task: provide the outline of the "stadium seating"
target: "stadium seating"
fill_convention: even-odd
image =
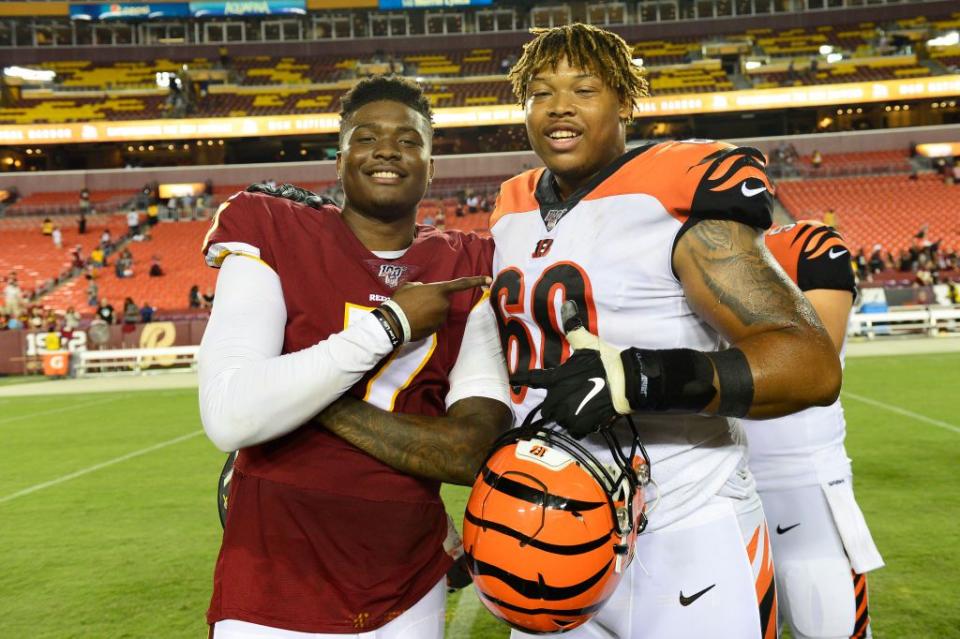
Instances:
[[[799,165],[806,177],[822,177],[864,174],[910,173],[912,167],[909,160],[909,153],[905,150],[888,150],[865,152],[824,154],[819,168],[814,169],[810,156],[800,156]]]
[[[869,251],[872,246],[879,243],[887,250],[898,251],[909,246],[913,237],[923,225],[929,225],[925,237],[932,241],[943,240],[946,247],[960,246],[960,185],[945,184],[939,175],[925,174],[913,181],[905,175],[860,177],[798,181],[780,181],[777,186],[779,200],[795,219],[821,219],[827,209],[835,210],[839,228],[853,251],[862,247]]]
[[[148,302],[157,310],[181,310],[187,307],[188,291],[193,284],[199,285],[201,292],[213,288],[216,277],[215,270],[204,265],[200,250],[203,236],[209,227],[209,221],[159,223],[150,231],[151,241],[129,242],[126,246],[134,256],[134,277],[118,279],[112,267],[116,255],[112,256],[107,267],[101,269],[97,281],[101,298],[106,297],[115,308],[121,309],[125,298],[129,296],[139,305]],[[82,277],[71,280],[41,299],[42,304],[59,309],[72,305],[82,312],[89,313],[92,309],[86,305],[86,280]],[[159,277],[148,277],[148,270],[154,256],[158,257],[166,275]]]
[[[109,229],[114,239],[126,232],[126,221],[123,215],[95,215],[88,218],[86,235],[79,235],[75,216],[51,216],[51,220],[62,229],[62,248],[58,250],[54,247],[51,237],[43,235],[40,229],[42,217],[0,219],[0,273],[5,275],[12,272],[17,273],[21,286],[27,291],[32,291],[69,270],[71,263],[71,251],[76,245],[81,245],[81,254],[85,259],[97,244],[104,229]]]

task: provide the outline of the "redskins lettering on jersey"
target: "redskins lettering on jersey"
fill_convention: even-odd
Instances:
[[[807,220],[770,229],[765,236],[766,246],[791,279],[803,291],[818,289],[849,290],[856,293],[855,279],[851,263],[851,254],[842,237],[836,230],[817,221]]]
[[[761,421],[743,420],[749,443],[749,465],[761,490],[771,490],[815,485],[844,478],[853,472],[844,448],[845,420],[840,400],[829,406],[814,407],[783,417]],[[766,246],[787,274],[802,291],[821,289],[850,291],[856,297],[856,286],[848,248],[836,230],[819,222],[810,220],[773,228],[765,236]]]
[[[307,424],[282,438],[240,450],[231,484],[224,538],[216,567],[208,623],[229,618],[310,633],[354,633],[376,629],[414,604],[440,580],[452,562],[441,546],[448,530],[438,482],[419,479],[396,471],[324,429]],[[260,260],[280,276],[287,314],[282,353],[298,352],[343,329],[354,314],[379,305],[404,281],[435,282],[464,276],[490,274],[491,244],[475,236],[418,226],[416,239],[400,259],[383,260],[367,250],[344,223],[336,207],[313,208],[264,194],[239,193],[221,207],[203,244],[207,263],[217,267],[231,252]],[[444,414],[449,372],[456,362],[468,314],[483,294],[478,290],[453,294],[447,321],[436,335],[401,347],[348,392],[386,410],[429,415]]]
[[[560,324],[560,305],[567,299],[576,300],[589,330],[618,348],[692,348],[711,352],[723,347],[721,337],[690,310],[672,266],[674,246],[682,233],[704,218],[733,220],[764,229],[770,227],[773,188],[764,171],[765,160],[759,151],[706,140],[650,144],[627,152],[565,201],[556,194],[554,177],[546,169],[530,170],[504,183],[491,222],[496,245],[492,297],[510,372],[557,366],[570,355]],[[744,460],[736,421],[720,417],[678,416],[647,413],[636,416],[652,462],[652,474],[660,488],[659,504],[651,517],[650,530],[658,529],[692,512],[716,493]],[[543,400],[544,390],[520,388],[512,391],[518,421]],[[589,437],[584,440],[593,453],[605,456],[606,445]]]

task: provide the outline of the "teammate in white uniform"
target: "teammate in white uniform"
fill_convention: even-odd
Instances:
[[[530,143],[547,168],[524,173],[504,183],[491,224],[496,246],[492,295],[512,379],[531,388],[515,387],[512,396],[519,421],[546,399],[540,412],[580,438],[598,457],[610,454],[594,431],[611,423],[620,414],[633,413],[652,461],[654,488],[648,492],[649,528],[637,541],[636,557],[615,593],[593,619],[564,637],[669,638],[720,636],[732,639],[775,638],[777,613],[771,554],[760,502],[746,464],[742,431],[735,416],[769,417],[835,401],[840,386],[840,361],[810,305],[763,251],[759,229],[770,227],[771,189],[759,151],[706,141],[656,143],[625,151],[625,133],[636,99],[646,94],[646,84],[625,42],[614,34],[582,24],[538,31],[511,73],[515,94],[523,101]],[[560,305],[566,300],[576,300],[583,328],[573,356],[561,322]]]
[[[838,639],[871,637],[865,573],[883,566],[883,560],[877,550],[853,494],[851,464],[844,447],[845,419],[839,400],[828,407],[816,407],[776,419],[759,422],[744,420],[749,443],[749,462],[771,527],[776,531],[771,535],[781,616],[797,639]],[[846,329],[856,291],[849,251],[838,232],[818,222],[804,221],[772,229],[764,236],[768,249],[817,310],[843,360]]]

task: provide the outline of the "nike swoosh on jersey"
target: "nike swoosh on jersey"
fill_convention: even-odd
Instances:
[[[704,594],[716,586],[714,584],[688,597],[684,597],[681,589],[680,593],[679,600],[682,606],[688,606],[698,599]]]
[[[840,256],[848,252],[847,251],[846,249],[842,249],[835,253],[835,249],[830,249],[830,250],[828,254],[830,258],[831,259],[835,259]]]
[[[578,415],[584,406],[604,388],[605,384],[605,380],[603,378],[595,377],[588,380],[594,384],[593,389],[586,395],[577,408],[574,415]]]
[[[744,196],[749,198],[767,190],[765,186],[763,186],[756,188],[749,188],[745,181],[741,185],[741,191]]]
[[[782,529],[779,523],[776,529],[777,533],[782,535],[783,534],[796,527],[800,525],[800,522]]]

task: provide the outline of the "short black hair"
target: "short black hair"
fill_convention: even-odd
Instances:
[[[361,80],[341,97],[341,105],[340,140],[341,144],[345,128],[345,124],[354,112],[369,103],[384,100],[395,101],[405,105],[424,116],[430,125],[430,130],[432,134],[433,114],[429,100],[423,91],[421,85],[405,77],[392,75],[376,75]]]

